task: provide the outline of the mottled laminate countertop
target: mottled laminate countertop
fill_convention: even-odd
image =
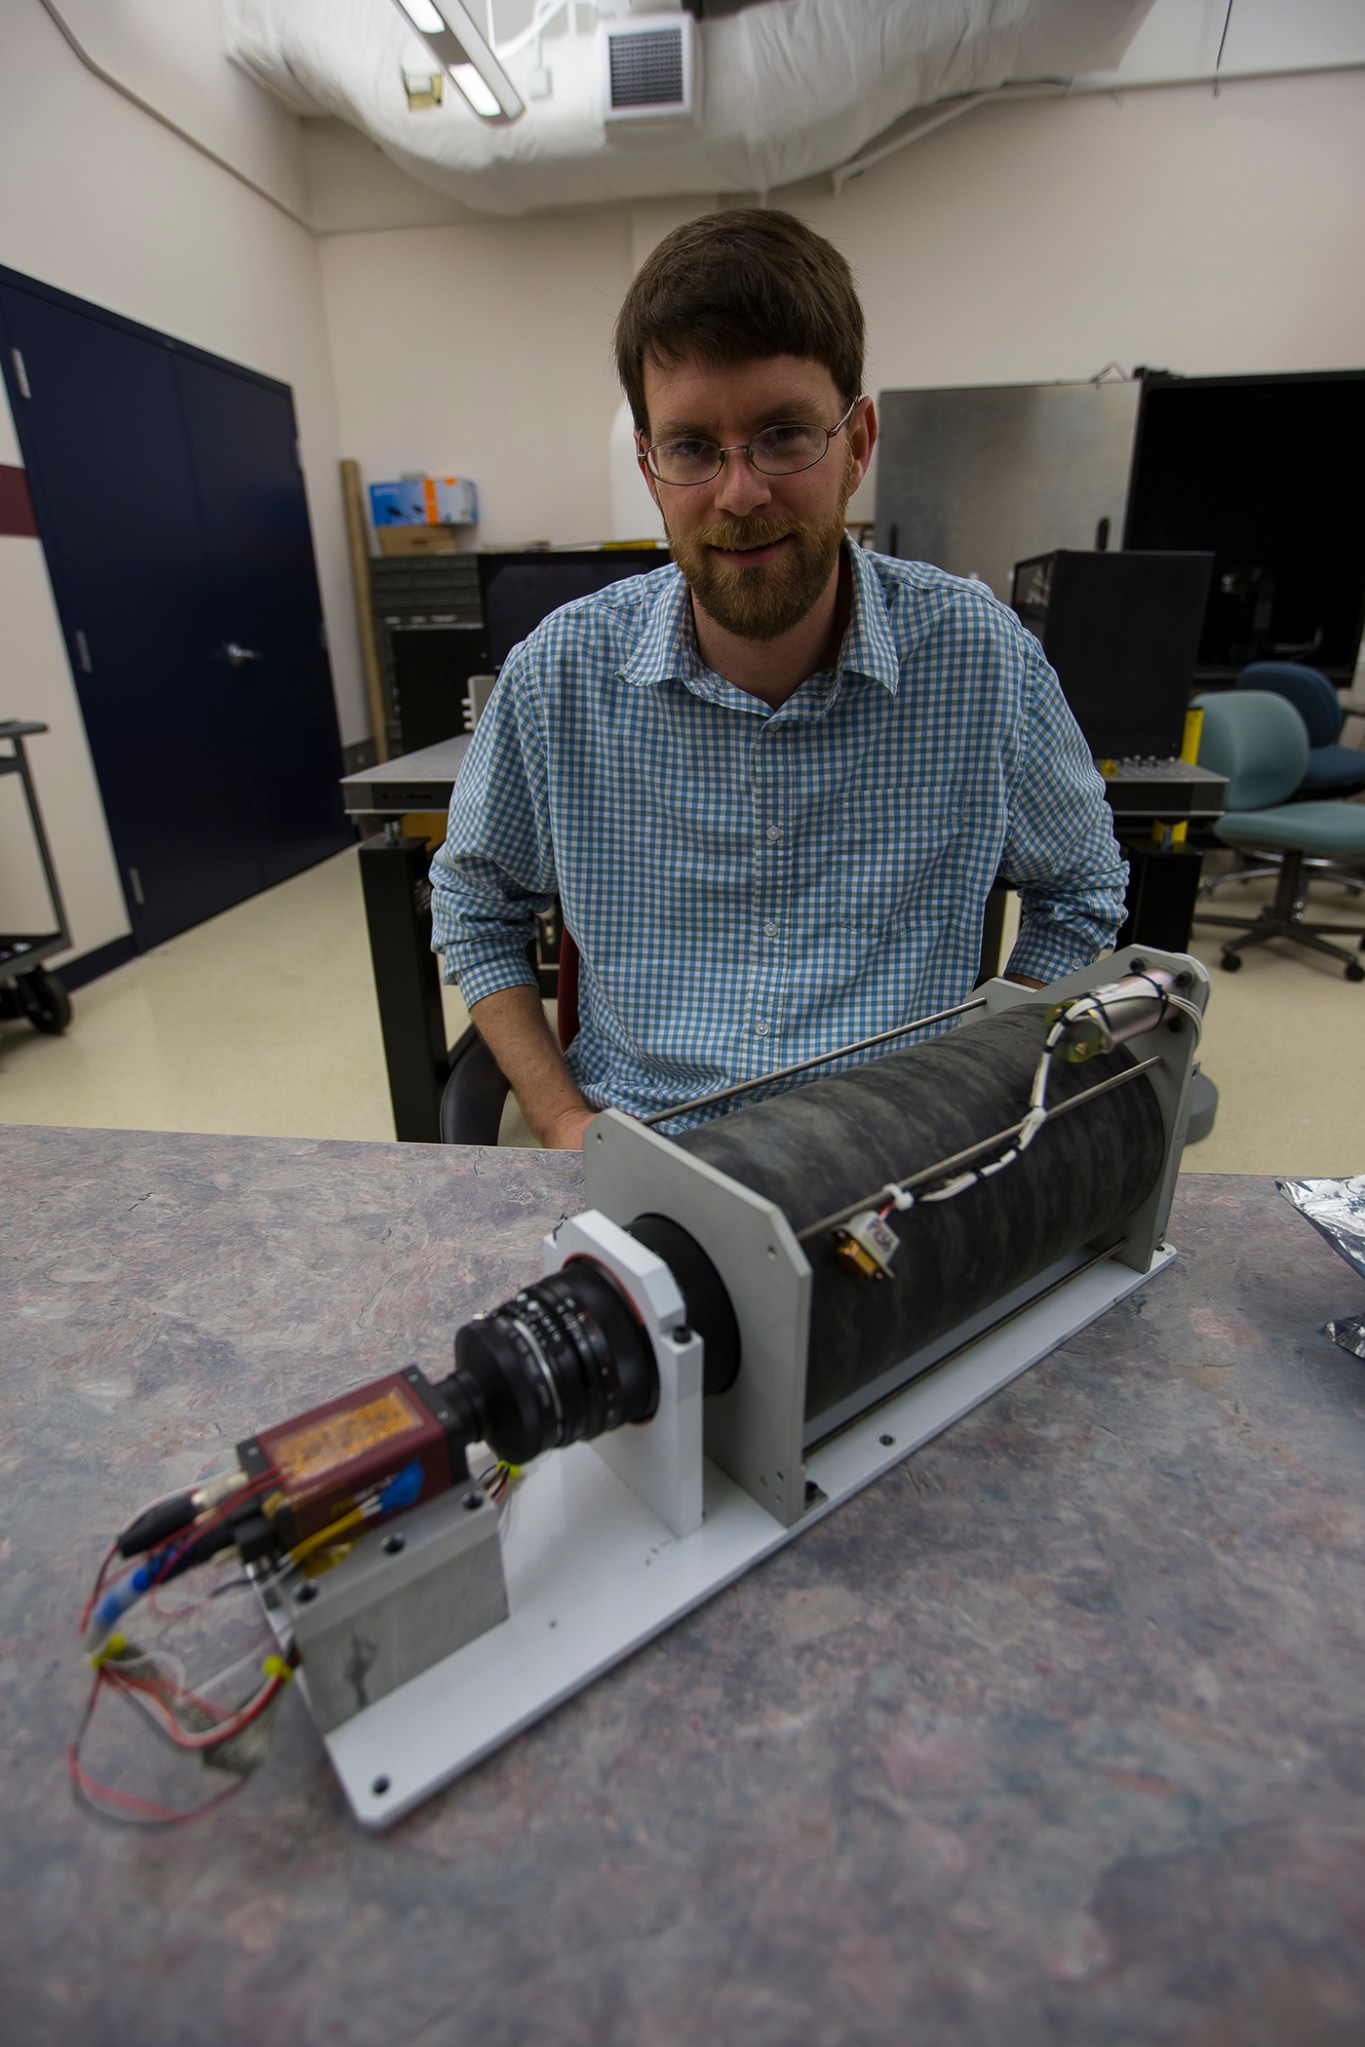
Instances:
[[[1265,1180],[1186,1176],[1170,1223],[1178,1264],[887,1477],[383,1836],[354,1826],[298,1700],[285,1698],[273,1753],[238,1796],[196,1823],[155,1831],[102,1824],[72,1799],[65,1759],[87,1688],[74,1628],[87,1585],[113,1531],[146,1499],[221,1466],[237,1438],[402,1362],[444,1372],[454,1327],[537,1273],[539,1235],[582,1203],[579,1161],[566,1154],[11,1127],[0,1131],[0,1533],[0,1700],[5,1748],[0,1863],[0,2040],[77,2047],[369,2047],[456,2042],[491,2047],[1015,2047],[1182,2042],[1196,2047],[1356,2047],[1365,2026],[1365,1368],[1318,1334],[1325,1318],[1363,1311],[1362,1284]]]

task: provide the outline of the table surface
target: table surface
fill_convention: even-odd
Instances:
[[[0,1945],[6,2042],[373,2047],[373,2042],[754,2047],[1032,2047],[1032,2043],[1356,2044],[1365,2028],[1365,1371],[1318,1332],[1329,1315],[1362,1313],[1362,1282],[1264,1180],[1187,1177],[1171,1223],[1178,1264],[888,1477],[382,1837],[352,1824],[297,1698],[285,1698],[273,1754],[239,1794],[202,1821],[155,1831],[102,1824],[72,1799],[64,1758],[86,1691],[74,1620],[108,1537],[146,1498],[220,1467],[238,1436],[405,1361],[443,1371],[454,1326],[537,1272],[539,1234],[582,1203],[576,1156],[431,1147],[13,1128],[0,1132],[6,1366],[0,1387],[6,1820],[0,1831]]]

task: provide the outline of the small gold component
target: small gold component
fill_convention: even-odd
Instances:
[[[835,1255],[862,1277],[880,1279],[890,1278],[890,1262],[899,1246],[899,1238],[882,1215],[870,1209],[856,1215],[835,1231]]]

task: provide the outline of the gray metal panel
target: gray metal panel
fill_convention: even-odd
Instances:
[[[1007,602],[1014,562],[1061,547],[1092,548],[1099,520],[1109,518],[1113,547],[1121,540],[1140,385],[1136,380],[892,391],[880,393],[875,540],[878,550],[926,561],[959,575],[978,575]]]

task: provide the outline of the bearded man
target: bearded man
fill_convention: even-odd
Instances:
[[[636,275],[616,323],[616,364],[634,416],[641,473],[662,514],[674,562],[556,611],[511,654],[465,759],[432,875],[435,944],[541,1143],[572,1148],[601,1106],[645,1116],[964,1001],[976,977],[986,899],[998,873],[1019,888],[1022,921],[1008,972],[1035,987],[1077,968],[1112,943],[1123,914],[1125,878],[1099,776],[1038,643],[983,586],[849,545],[843,517],[876,443],[875,407],[862,392],[865,322],[851,270],[834,247],[789,214],[757,208],[703,216],[667,236]],[[546,1023],[526,952],[534,917],[557,896],[580,953],[579,1034],[563,1055]]]

